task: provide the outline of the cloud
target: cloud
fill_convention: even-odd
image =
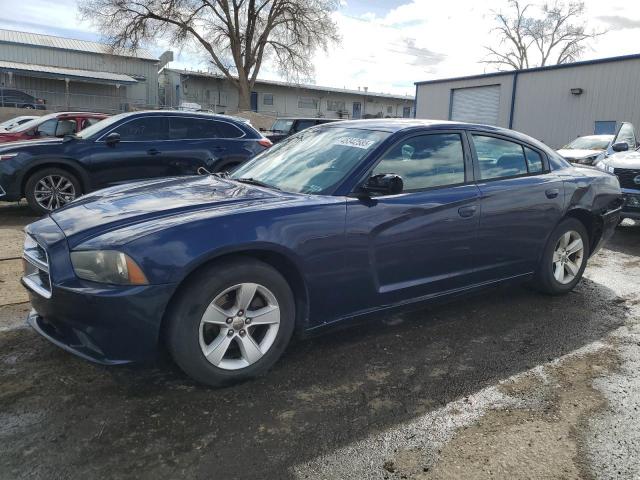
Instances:
[[[633,29],[640,28],[640,19],[635,20],[627,17],[619,16],[611,16],[606,15],[602,16],[598,16],[597,19],[603,22],[608,25],[610,30],[618,30]]]
[[[411,65],[422,66],[432,66],[441,63],[448,55],[432,51],[426,48],[421,48],[416,46],[416,39],[404,39],[405,47],[405,52],[410,56],[415,57]]]

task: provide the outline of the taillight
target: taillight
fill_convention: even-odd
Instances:
[[[263,139],[258,140],[258,144],[259,144],[264,147],[267,148],[271,147],[273,144],[270,140],[266,138],[261,138]]]

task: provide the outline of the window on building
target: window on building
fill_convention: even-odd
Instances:
[[[504,178],[522,175],[530,173],[541,173],[543,169],[542,158],[538,152],[517,143],[493,137],[478,135],[473,135],[473,141],[478,159],[480,170],[481,179],[489,179]]]
[[[411,107],[403,107],[403,118],[410,118],[411,116]]]
[[[343,101],[331,100],[327,100],[327,110],[330,111],[344,111],[345,109],[345,102]]]
[[[594,135],[615,135],[617,122],[615,121],[595,121],[594,130]]]
[[[393,112],[393,107],[391,106],[387,106],[387,114],[392,114]]]
[[[310,97],[299,97],[298,102],[298,108],[303,109],[317,109],[318,107],[318,101],[316,98]]]
[[[168,122],[166,117],[152,116],[154,117],[145,117],[132,120],[116,128],[113,132],[120,134],[121,141],[149,141],[166,139],[168,135]]]
[[[432,134],[417,136],[400,142],[392,147],[375,168],[373,174],[379,174],[394,173],[402,177],[405,191],[416,190],[463,183],[465,179],[465,172],[463,146],[460,134]]]
[[[274,103],[274,99],[273,94],[272,94],[267,93],[263,94],[263,104],[266,105],[272,106]]]

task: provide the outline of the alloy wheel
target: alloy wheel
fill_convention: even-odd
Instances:
[[[553,255],[553,272],[555,280],[564,285],[571,283],[577,276],[581,268],[584,261],[584,244],[581,236],[577,231],[570,230],[565,233],[558,239]]]
[[[52,211],[62,207],[76,198],[76,190],[70,179],[61,175],[49,175],[40,179],[35,185],[34,196],[36,201],[39,206],[48,211]]]
[[[262,358],[269,350],[275,341],[280,325],[280,309],[275,295],[264,286],[254,283],[242,283],[228,288],[214,298],[202,316],[199,329],[199,340],[202,353],[212,365],[225,370],[236,370],[250,366]]]

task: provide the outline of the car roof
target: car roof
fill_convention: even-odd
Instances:
[[[440,120],[424,119],[396,118],[394,119],[374,119],[352,120],[345,120],[332,123],[331,127],[343,126],[345,127],[385,131],[394,133],[402,130],[421,127],[426,128],[441,129],[445,128],[456,129],[471,129],[497,133],[501,133],[512,136],[523,135],[516,131],[494,126],[479,124],[461,122]]]

